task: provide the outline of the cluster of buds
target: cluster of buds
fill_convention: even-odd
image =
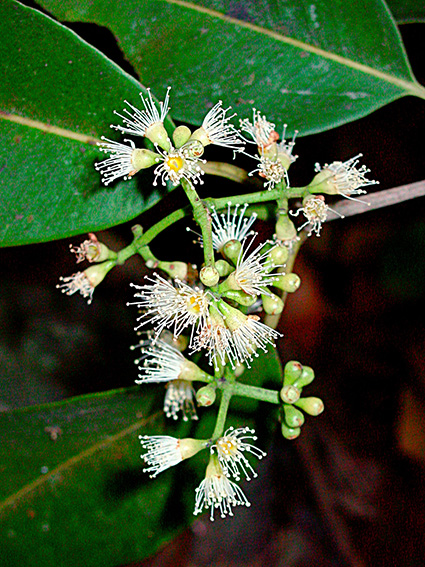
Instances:
[[[308,366],[304,366],[296,361],[289,361],[284,368],[284,373],[283,386],[280,392],[280,397],[282,401],[281,412],[281,427],[282,435],[287,439],[292,440],[298,437],[305,420],[304,415],[301,410],[312,416],[317,416],[322,413],[324,409],[324,405],[322,400],[316,397],[301,397],[303,388],[308,385],[313,381],[315,376],[312,368]]]

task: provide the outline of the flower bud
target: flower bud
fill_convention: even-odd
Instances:
[[[247,307],[251,307],[257,300],[257,296],[254,296],[247,294],[241,290],[237,290],[229,289],[222,293],[223,297],[234,301],[240,305]],[[225,283],[227,282],[222,282]]]
[[[322,400],[316,397],[309,397],[305,398],[301,398],[294,404],[310,415],[315,416],[321,414],[324,410],[324,404]]]
[[[268,259],[270,263],[270,270],[272,270],[274,266],[278,265],[279,266],[283,266],[287,260],[289,255],[289,251],[287,247],[282,245],[278,245],[273,247],[270,251],[268,255]]]
[[[215,402],[216,396],[216,390],[212,385],[208,384],[198,389],[196,394],[196,398],[198,405],[203,407],[207,407],[211,405]]]
[[[287,213],[280,213],[277,221],[275,229],[277,239],[283,241],[293,240],[297,236],[297,231],[295,226],[293,222],[288,217]]]
[[[287,404],[292,404],[296,402],[300,399],[300,392],[297,388],[292,385],[286,385],[281,389],[280,394],[281,399]]]
[[[297,361],[290,361],[285,364],[284,370],[284,385],[291,385],[302,376],[303,366]]]
[[[286,274],[277,276],[275,282],[274,280],[273,286],[286,292],[291,293],[295,292],[299,287],[301,283],[300,277],[296,274],[292,273]]]
[[[283,421],[281,424],[281,428],[282,434],[285,438],[289,440],[293,440],[297,438],[300,434],[301,431],[299,427],[292,428],[287,426]]]
[[[284,418],[286,424],[291,428],[297,428],[301,427],[304,423],[305,419],[303,413],[298,409],[292,405],[283,404],[283,408]]]
[[[174,131],[172,135],[174,144],[177,149],[187,143],[191,135],[191,131],[188,127],[184,125],[179,125]]]
[[[220,276],[221,277],[225,277],[234,271],[234,267],[224,260],[219,259],[221,260],[219,260],[215,262],[215,266]]]
[[[314,380],[315,376],[314,372],[312,368],[308,366],[303,366],[301,376],[292,384],[299,389],[301,389],[306,386],[308,385]]]
[[[179,261],[170,262],[160,261],[154,266],[148,266],[149,261],[147,261],[146,264],[147,267],[157,267],[164,271],[173,279],[186,280],[188,271],[188,267],[186,263]]]
[[[278,315],[283,312],[284,304],[281,298],[274,294],[268,296],[264,295],[261,296],[264,310],[268,315]]]
[[[219,271],[214,267],[208,266],[204,266],[200,272],[200,280],[205,286],[210,287],[215,286],[218,282],[220,278]]]
[[[225,243],[222,251],[225,257],[230,260],[235,265],[237,261],[242,247],[241,243],[237,240],[231,240]]]

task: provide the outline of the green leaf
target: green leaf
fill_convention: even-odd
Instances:
[[[172,522],[168,509],[173,479],[171,471],[164,472],[157,479],[151,479],[144,473],[138,434],[161,434],[164,430],[162,411],[150,416],[161,389],[144,388],[142,392],[138,387],[79,397],[67,401],[0,414],[0,543],[3,567],[38,565],[45,567],[74,567],[83,563],[85,567],[114,566],[142,558],[155,552],[159,545],[173,536],[188,519],[189,515],[180,514],[178,522]]]
[[[423,0],[387,0],[388,5],[395,19],[399,24],[416,23],[425,23],[425,5]]]
[[[123,0],[119,3],[110,3],[99,0],[75,3],[71,0],[41,0],[40,4],[61,20],[93,22],[111,29],[125,55],[141,77],[158,93],[168,85],[172,86],[172,117],[199,124],[207,108],[221,98],[236,109],[241,118],[250,114],[254,105],[280,126],[287,121],[292,129],[298,128],[302,135],[320,132],[363,116],[400,97],[411,94],[425,98],[425,90],[413,77],[398,30],[385,3],[380,0],[354,0],[278,2],[267,0],[252,0],[236,3],[230,0]]]
[[[115,137],[109,127],[115,109],[121,109],[125,98],[140,106],[139,92],[147,92],[139,83],[70,30],[37,11],[8,0],[0,2],[0,66],[2,77],[0,84],[0,243],[4,246],[46,241],[84,232],[103,229],[132,219],[161,198],[160,192],[152,189],[152,174],[138,175],[135,179],[107,188],[101,185],[99,173],[94,170],[93,163],[104,158],[95,145],[100,136]]]

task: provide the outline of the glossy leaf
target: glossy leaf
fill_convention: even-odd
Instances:
[[[141,559],[155,552],[159,545],[173,536],[193,519],[194,491],[193,478],[203,479],[208,456],[205,452],[151,480],[143,471],[138,434],[167,434],[178,437],[189,435],[190,424],[164,423],[161,408],[163,389],[158,385],[83,396],[57,403],[0,413],[0,546],[2,550],[2,566],[39,565],[46,567],[73,567],[84,561],[84,567],[113,566]],[[252,370],[247,370],[244,376],[246,382],[259,385],[276,379],[281,382],[281,370],[276,350],[255,359]],[[200,409],[201,419],[197,428],[197,437],[210,437],[215,421],[216,407]],[[253,425],[253,415],[241,417],[230,416],[228,425]],[[174,502],[179,502],[179,514],[172,513]],[[194,474],[185,476],[184,471],[188,464]]]
[[[388,0],[387,3],[395,19],[399,24],[416,23],[425,23],[425,3],[421,0]]]
[[[402,96],[412,94],[424,97],[425,90],[414,80],[397,28],[385,3],[381,0],[357,0],[277,2],[270,0],[252,0],[236,3],[230,0],[123,0],[118,4],[95,0],[78,4],[71,0],[41,0],[40,4],[61,20],[93,22],[111,29],[125,55],[143,80],[160,93],[168,84],[173,87],[173,117],[198,125],[206,109],[220,97],[243,117],[250,115],[253,105],[282,127],[284,121],[303,135],[323,131],[365,115]]]
[[[139,92],[146,91],[139,83],[70,30],[37,11],[30,9],[10,0],[4,0],[0,5],[0,66],[2,77],[0,84],[0,243],[3,246],[45,241],[113,226],[133,218],[160,199],[160,192],[152,188],[152,175],[148,173],[128,182],[121,182],[108,188],[101,185],[99,173],[94,170],[93,163],[104,158],[95,145],[101,135],[118,139],[109,126],[114,116],[113,110],[122,108],[124,98],[140,106]]]

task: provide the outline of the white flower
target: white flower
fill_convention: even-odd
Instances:
[[[160,108],[159,113],[155,103],[152,97],[151,90],[147,88],[148,94],[148,98],[144,98],[143,93],[139,93],[144,106],[144,110],[140,110],[135,107],[125,100],[124,102],[130,107],[131,111],[124,109],[125,117],[116,111],[113,112],[120,117],[126,126],[121,126],[111,125],[111,127],[124,133],[140,136],[145,136],[148,129],[152,126],[159,123],[163,123],[166,116],[169,110],[169,95],[170,87],[168,87],[164,102],[159,103]]]
[[[202,449],[206,447],[206,442],[202,440],[190,439],[179,439],[169,436],[146,436],[139,435],[140,442],[143,448],[148,452],[140,456],[145,462],[149,466],[142,471],[150,473],[152,479],[165,470],[180,463],[183,460],[189,458]]]
[[[281,140],[277,145],[277,155],[278,159],[287,170],[289,167],[298,157],[298,156],[292,154],[295,143],[295,139],[298,133],[298,130],[295,130],[292,140],[288,143],[285,138],[286,134],[287,124],[284,124]]]
[[[231,340],[231,347],[228,351],[237,365],[244,363],[250,368],[249,362],[253,360],[253,357],[258,357],[257,349],[259,348],[266,353],[269,345],[275,346],[274,340],[282,336],[279,332],[260,322],[259,317],[254,315],[245,315],[238,310],[230,306],[224,302],[220,302],[218,306],[225,320],[226,326],[232,331]],[[233,367],[232,360],[229,355],[229,360]]]
[[[227,356],[231,361],[235,360],[235,354],[232,347],[232,336],[231,332],[226,326],[223,318],[213,305],[211,307],[205,325],[201,328],[199,332],[194,338],[191,348],[193,353],[204,348],[208,353],[209,365],[215,367],[218,371],[218,361],[225,366]]]
[[[258,438],[252,434],[256,432],[247,427],[235,429],[231,426],[224,434],[211,448],[211,452],[215,449],[224,473],[227,476],[233,476],[236,480],[240,480],[240,468],[248,481],[251,473],[253,477],[257,476],[251,465],[243,453],[248,452],[252,454],[260,460],[267,454],[251,444],[246,442],[246,440],[255,440]]]
[[[256,172],[258,172],[259,176],[267,180],[264,186],[267,190],[272,190],[275,186],[277,184],[285,180],[286,184],[289,185],[287,170],[285,168],[279,160],[273,160],[265,156],[261,156],[257,168],[248,173],[251,177]]]
[[[133,155],[136,148],[134,144],[131,140],[123,140],[129,142],[129,146],[106,138],[102,135],[101,139],[105,141],[98,144],[100,151],[110,153],[110,157],[100,162],[94,164],[95,169],[100,172],[102,181],[106,186],[116,179],[122,177],[126,180],[134,175],[138,170],[136,169],[132,160]]]
[[[194,155],[192,149],[190,142],[178,149],[171,147],[168,152],[161,150],[157,145],[156,148],[160,156],[157,161],[160,162],[154,170],[155,179],[152,185],[157,186],[157,179],[160,178],[162,185],[165,186],[168,179],[175,187],[184,179],[190,182],[204,184],[201,176],[205,173],[198,163],[207,163],[202,159]]]
[[[264,150],[279,140],[279,136],[275,129],[275,124],[268,121],[264,115],[262,116],[260,111],[253,108],[253,118],[252,123],[247,119],[240,120],[240,125],[241,129],[249,134],[252,138],[254,143],[256,143],[260,150]],[[252,140],[246,140],[250,142]]]
[[[222,101],[220,100],[208,113],[204,119],[200,130],[203,130],[209,143],[240,151],[244,149],[244,142],[239,132],[229,121],[235,116],[235,114],[226,117],[226,113],[232,108],[222,109]]]
[[[332,210],[325,202],[323,195],[308,197],[304,202],[304,206],[299,208],[295,213],[291,212],[289,213],[293,216],[298,216],[301,211],[307,220],[303,225],[298,228],[299,231],[308,225],[312,225],[308,234],[309,237],[314,231],[318,237],[320,234],[321,228],[327,217],[328,211]]]
[[[249,204],[245,204],[239,211],[239,205],[236,205],[232,215],[231,210],[231,204],[229,201],[227,210],[227,214],[222,213],[218,214],[213,206],[211,210],[212,232],[212,240],[214,249],[221,252],[227,242],[234,240],[242,242],[251,234],[250,229],[257,217],[256,212],[249,217],[243,217]]]
[[[251,505],[240,488],[237,484],[231,481],[226,477],[216,456],[212,455],[206,470],[206,477],[195,491],[195,503],[194,516],[200,513],[205,509],[210,509],[210,520],[214,522],[214,512],[218,508],[222,518],[233,515],[232,507],[240,505],[249,506]]]
[[[315,171],[319,173],[313,180],[312,185],[318,184],[317,192],[322,192],[330,194],[339,194],[349,199],[354,195],[364,194],[367,192],[361,189],[362,187],[380,183],[374,180],[369,180],[364,176],[371,171],[364,165],[358,168],[357,165],[362,154],[359,154],[344,162],[336,161],[330,164],[326,164],[322,167],[316,162]]]
[[[197,331],[205,325],[208,308],[210,302],[209,295],[199,288],[193,288],[178,280],[174,280],[176,287],[157,274],[152,277],[145,277],[151,283],[141,286],[129,284],[140,291],[134,295],[141,300],[126,305],[135,305],[145,311],[137,320],[139,324],[136,330],[148,323],[153,325],[158,337],[165,328],[172,329],[175,337],[179,336],[185,327],[192,326],[192,337],[196,326]]]
[[[178,414],[181,410],[183,421],[194,420],[198,420],[193,398],[194,396],[194,390],[191,382],[177,379],[168,383],[163,406],[166,417],[176,420],[178,419]]]
[[[154,382],[167,382],[178,379],[182,372],[186,362],[185,357],[181,354],[179,350],[168,344],[162,340],[146,341],[141,343],[142,350],[141,351],[142,356],[134,362],[138,364],[143,363],[138,369],[143,372],[139,376],[139,380],[134,381],[139,384]],[[144,347],[149,344],[148,348]]]
[[[87,304],[91,304],[94,291],[95,287],[90,281],[87,276],[85,272],[79,272],[67,277],[61,277],[58,279],[64,283],[62,284],[57,284],[55,288],[61,289],[61,292],[65,294],[70,296],[77,292],[79,292],[84,298],[88,298]]]
[[[253,241],[253,238],[248,246],[240,252],[237,262],[235,271],[227,278],[234,281],[239,288],[249,295],[272,295],[266,287],[274,284],[277,276],[269,275],[270,269],[281,267],[280,265],[275,265],[271,266],[269,257],[270,251],[261,252],[266,244],[261,244],[255,249],[248,254],[251,245]]]

